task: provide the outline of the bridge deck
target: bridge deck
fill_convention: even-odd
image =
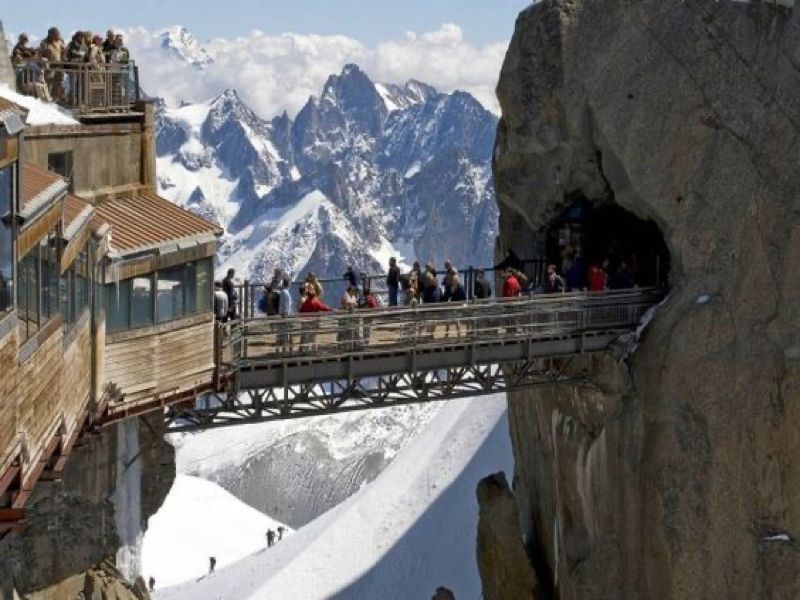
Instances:
[[[645,312],[661,297],[653,288],[618,292],[567,294],[491,302],[477,302],[319,315],[305,315],[284,319],[251,319],[219,327],[217,339],[218,391],[225,390],[169,409],[172,430],[190,430],[398,404],[470,396],[539,385],[566,382],[563,360],[555,364],[552,360],[606,350],[616,338],[637,326]]]

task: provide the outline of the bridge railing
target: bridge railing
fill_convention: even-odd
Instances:
[[[265,315],[258,308],[258,304],[267,284],[266,282],[245,280],[244,282],[236,285],[237,295],[237,314],[243,318],[260,317]],[[493,295],[497,294],[502,285],[501,276],[503,269],[493,267],[481,268],[470,267],[458,270],[460,279],[469,300],[473,300],[477,271],[483,271],[486,279],[491,285]],[[370,288],[384,305],[388,304],[388,290],[385,282],[386,274],[360,274],[359,286]],[[529,279],[529,286],[535,288],[541,287],[546,269],[546,260],[542,258],[522,260],[523,270]],[[337,301],[345,292],[347,285],[343,277],[327,277],[318,280],[324,288],[326,301]],[[300,281],[293,283],[292,293],[295,298],[299,292]],[[436,271],[437,278],[440,282],[445,275],[445,271]]]
[[[130,110],[139,99],[139,90],[138,69],[133,62],[126,64],[108,64],[97,66],[84,63],[51,63],[40,60],[31,60],[15,65],[18,91],[23,94],[53,101],[65,108],[81,113],[114,112]]]
[[[646,311],[660,299],[660,291],[650,288],[610,292],[543,295],[519,299],[426,305],[410,309],[402,308],[297,315],[289,318],[251,318],[218,325],[216,356],[219,375],[228,370],[256,365],[280,364],[290,360],[333,360],[395,351],[408,352],[411,348],[421,351],[468,345],[476,346],[543,339],[602,331],[629,329],[637,325]]]

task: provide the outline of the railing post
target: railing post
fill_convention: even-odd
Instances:
[[[243,283],[242,292],[240,296],[239,300],[241,304],[239,313],[242,318],[248,318],[250,315],[247,314],[247,308],[249,305],[248,299],[249,289],[249,282],[246,278]]]
[[[468,287],[466,291],[468,300],[474,300],[474,268],[470,265],[467,272],[467,281],[466,283]]]

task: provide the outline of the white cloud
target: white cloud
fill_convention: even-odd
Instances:
[[[168,57],[160,48],[159,33],[139,28],[126,31],[127,43],[140,67],[141,84],[147,93],[164,97],[171,105],[183,101],[200,101],[216,95],[225,88],[233,88],[263,117],[271,117],[286,109],[293,117],[311,95],[318,95],[329,75],[340,72],[345,63],[357,63],[377,82],[402,83],[413,78],[430,84],[445,92],[460,89],[473,93],[489,110],[498,111],[498,105],[494,93],[507,43],[499,43],[478,47],[465,40],[461,28],[448,22],[437,31],[421,33],[410,32],[400,39],[386,41],[370,48],[350,37],[294,34],[269,35],[257,30],[237,39],[214,39],[202,45],[216,60],[201,72],[174,58]]]

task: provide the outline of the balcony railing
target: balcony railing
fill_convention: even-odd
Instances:
[[[98,66],[80,63],[51,63],[35,60],[16,65],[15,69],[18,91],[23,94],[54,102],[65,108],[81,114],[117,112],[128,112],[139,99],[138,69],[133,62],[126,64],[110,64]]]

